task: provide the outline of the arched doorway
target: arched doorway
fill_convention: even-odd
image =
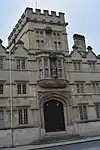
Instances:
[[[64,119],[63,104],[59,101],[55,100],[51,100],[46,102],[45,102],[43,107],[44,111],[44,116],[45,128],[46,132],[51,132],[64,131],[65,129],[65,123]]]

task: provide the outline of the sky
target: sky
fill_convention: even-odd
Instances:
[[[42,9],[47,9],[51,11],[51,10],[59,12],[64,12],[65,14],[66,22],[68,22],[69,23],[67,27],[68,39],[69,45],[69,49],[72,50],[73,42],[73,34],[75,34],[75,33],[84,35],[86,38],[86,42],[87,46],[90,45],[92,46],[93,50],[96,54],[100,54],[99,50],[100,34],[100,0],[1,0],[0,3],[0,37],[3,41],[3,45],[6,46],[7,46],[8,42],[7,38],[24,11],[26,7],[32,7],[34,11],[36,7],[36,1],[37,3],[37,8]]]

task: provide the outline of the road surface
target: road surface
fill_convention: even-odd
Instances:
[[[60,146],[48,148],[43,148],[38,150],[100,150],[100,141],[95,141],[93,142],[89,142],[77,144],[69,145]]]

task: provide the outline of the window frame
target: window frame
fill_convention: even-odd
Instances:
[[[36,49],[39,49],[40,47],[40,40],[36,40]]]
[[[37,29],[36,32],[35,32],[37,37],[39,37],[39,31]]]
[[[57,50],[57,41],[54,41],[54,49]]]
[[[92,92],[95,93],[100,93],[100,83],[98,82],[92,82],[91,84],[92,88]]]
[[[76,90],[77,94],[80,94],[85,93],[85,83],[83,82],[78,82],[74,83],[76,84]]]
[[[16,69],[19,70],[25,70],[26,68],[26,58],[22,58],[24,57],[20,58],[16,58]],[[23,60],[24,62],[24,67],[23,64]]]
[[[48,58],[44,58],[43,61],[44,62],[44,77],[47,78],[49,77],[49,69],[48,69]],[[45,61],[46,60],[46,61]],[[45,63],[46,62],[46,63]]]
[[[62,78],[63,77],[63,73],[62,75],[63,71],[62,73],[63,69],[65,68],[62,68],[62,59],[57,59],[57,68],[58,74],[58,78]],[[59,66],[59,62],[60,60],[60,64]],[[60,73],[61,73],[61,74],[60,75]]]
[[[61,50],[61,42],[59,40],[58,45],[58,50]]]
[[[79,110],[80,120],[88,120],[88,110],[87,112],[88,108],[86,107],[88,107],[86,103],[82,103],[84,104],[79,104],[78,108]]]
[[[97,119],[100,119],[100,103],[95,103],[95,107],[96,115]]]
[[[4,93],[4,84],[2,83],[0,83],[0,87],[1,85],[0,90],[0,95],[3,95]]]
[[[4,68],[4,58],[1,58],[0,56],[0,70],[3,70]],[[2,67],[1,68],[1,66],[2,66]]]
[[[89,72],[95,72],[96,70],[96,61],[88,61]]]
[[[41,30],[40,32],[40,36],[43,36],[43,31]]]
[[[38,61],[39,73],[39,78],[42,79],[43,77],[43,64],[42,59],[41,57]]]
[[[0,114],[0,120],[3,120],[4,122],[4,110],[2,109],[1,108],[0,113],[2,112],[2,118]]]
[[[17,93],[18,95],[26,95],[27,94],[27,85],[26,82],[25,83],[23,82],[23,83],[19,83],[19,82],[17,83]],[[24,87],[24,86],[26,86]],[[24,89],[25,88],[25,89]]]
[[[73,60],[72,63],[73,61],[72,65],[73,63],[73,70],[76,71],[81,71],[82,67],[82,61],[80,60]]]
[[[28,108],[19,108],[18,111],[18,124],[21,125],[28,125],[29,120],[27,119],[29,119],[28,116]]]
[[[41,57],[38,61],[38,65],[39,75],[39,79],[52,78],[54,78],[56,75],[58,79],[61,78],[65,77],[64,76],[63,73],[64,69],[63,58],[60,58],[56,59],[56,60],[49,57]],[[54,74],[54,72],[52,72],[53,70],[52,65],[52,63],[55,68],[53,69],[56,69]],[[60,61],[60,66],[59,63],[59,59]]]
[[[44,48],[44,40],[41,40],[41,48]]]

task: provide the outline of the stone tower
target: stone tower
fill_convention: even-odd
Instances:
[[[52,50],[56,51],[57,50],[65,52],[68,54],[68,44],[66,31],[66,27],[67,23],[65,23],[64,13],[59,12],[59,14],[57,17],[56,12],[53,11],[52,10],[50,15],[48,10],[43,10],[43,12],[42,14],[40,9],[36,9],[34,13],[32,8],[26,8],[25,12],[23,14],[16,25],[15,26],[15,27],[8,38],[9,48],[12,49],[14,45],[19,41],[17,40],[22,40],[24,44],[25,48],[27,48],[28,51],[32,51],[33,53],[39,50],[41,51],[42,50],[46,51],[48,50]]]

